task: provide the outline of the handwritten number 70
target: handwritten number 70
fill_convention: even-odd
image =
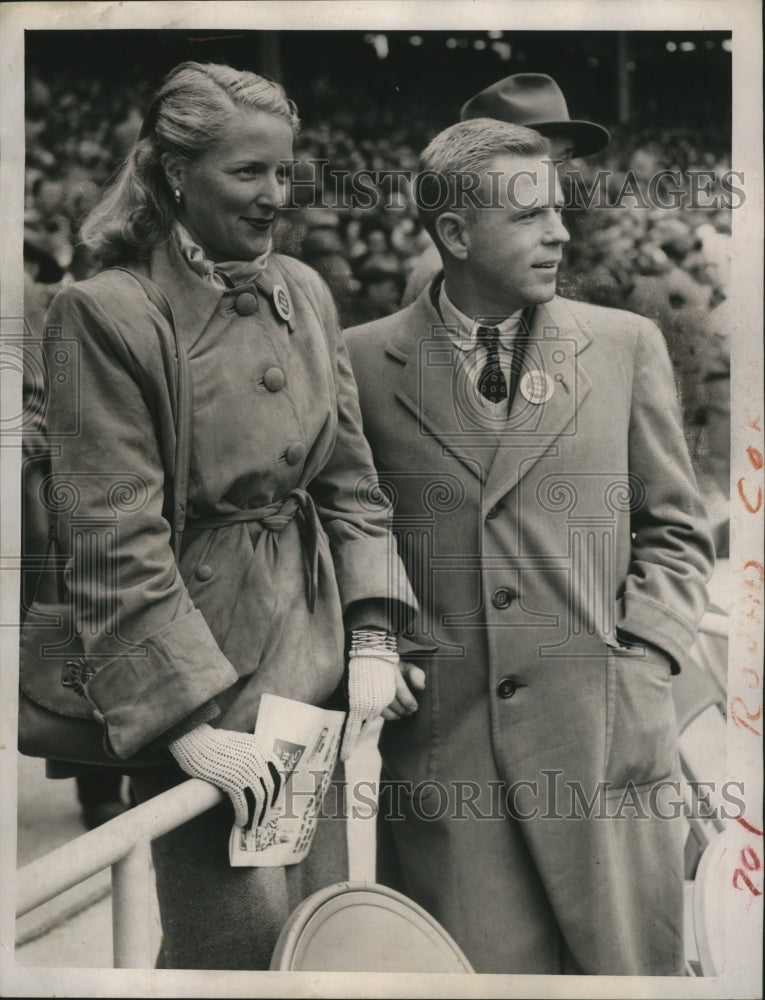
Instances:
[[[743,865],[735,870],[732,881],[735,888],[743,890],[742,881],[754,897],[762,895],[762,891],[755,886],[747,873],[750,871],[759,871],[761,867],[761,862],[759,856],[751,846],[747,845],[740,851],[740,859]]]

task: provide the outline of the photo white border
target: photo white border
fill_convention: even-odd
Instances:
[[[761,4],[756,0],[632,0],[536,0],[408,2],[401,0],[376,2],[280,0],[206,2],[5,3],[0,8],[0,217],[4,234],[0,250],[0,317],[23,317],[24,29],[168,29],[439,30],[454,29],[557,30],[731,30],[733,34],[733,168],[745,172],[746,204],[734,213],[731,300],[735,305],[736,328],[732,337],[731,587],[734,609],[731,623],[729,707],[737,697],[762,724],[762,602],[762,587],[745,567],[748,561],[762,561],[763,509],[752,515],[746,508],[763,488],[763,470],[755,468],[757,454],[763,455],[763,224]],[[718,979],[495,976],[440,976],[99,970],[22,968],[13,960],[16,838],[16,763],[15,740],[17,636],[12,628],[0,628],[0,700],[4,741],[0,746],[0,872],[3,890],[0,917],[0,995],[4,996],[365,997],[689,997],[752,998],[762,996],[762,895],[745,912],[742,893],[730,886],[727,902],[727,969]],[[728,778],[746,778],[747,819],[762,830],[762,740],[729,722]],[[18,555],[20,449],[0,448],[0,568]],[[17,373],[2,371],[2,416],[20,412],[21,386]],[[18,598],[17,583],[4,574],[0,596],[1,621],[14,621]],[[727,863],[732,879],[739,850],[752,845],[763,860],[763,841],[737,827],[737,843]]]

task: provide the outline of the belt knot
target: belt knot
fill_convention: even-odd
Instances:
[[[290,491],[280,500],[258,508],[242,509],[231,512],[207,515],[186,521],[186,530],[202,530],[247,522],[258,522],[271,533],[278,534],[296,518],[302,545],[306,574],[309,613],[314,613],[318,586],[318,542],[321,526],[313,499],[306,490],[297,488]]]

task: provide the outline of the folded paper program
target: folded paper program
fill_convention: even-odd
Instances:
[[[229,843],[229,856],[231,866],[273,867],[294,864],[303,860],[309,852],[316,829],[322,798],[329,784],[337,759],[345,713],[320,709],[308,704],[265,693],[260,704],[254,733],[282,762],[283,785],[273,813],[274,817],[268,824],[248,830],[233,826]]]

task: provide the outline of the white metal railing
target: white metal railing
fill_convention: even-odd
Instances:
[[[16,917],[20,917],[106,868],[112,868],[112,925],[114,968],[152,968],[156,957],[152,950],[151,926],[146,916],[152,907],[151,842],[211,808],[225,798],[224,793],[209,783],[198,779],[189,780],[129,810],[120,816],[60,847],[20,869],[17,875],[17,896]],[[727,616],[707,612],[701,624],[699,637],[727,637],[729,626]],[[699,663],[703,670],[725,675],[725,664],[714,663],[720,651],[704,651]],[[377,745],[377,729],[369,735]]]
[[[210,783],[197,779],[189,780],[149,800],[21,868],[17,875],[17,895],[16,914],[18,918],[106,868],[112,868],[112,927],[114,968],[152,968],[155,960],[150,922],[145,918],[152,908],[151,841],[203,813],[224,799],[224,794]]]

